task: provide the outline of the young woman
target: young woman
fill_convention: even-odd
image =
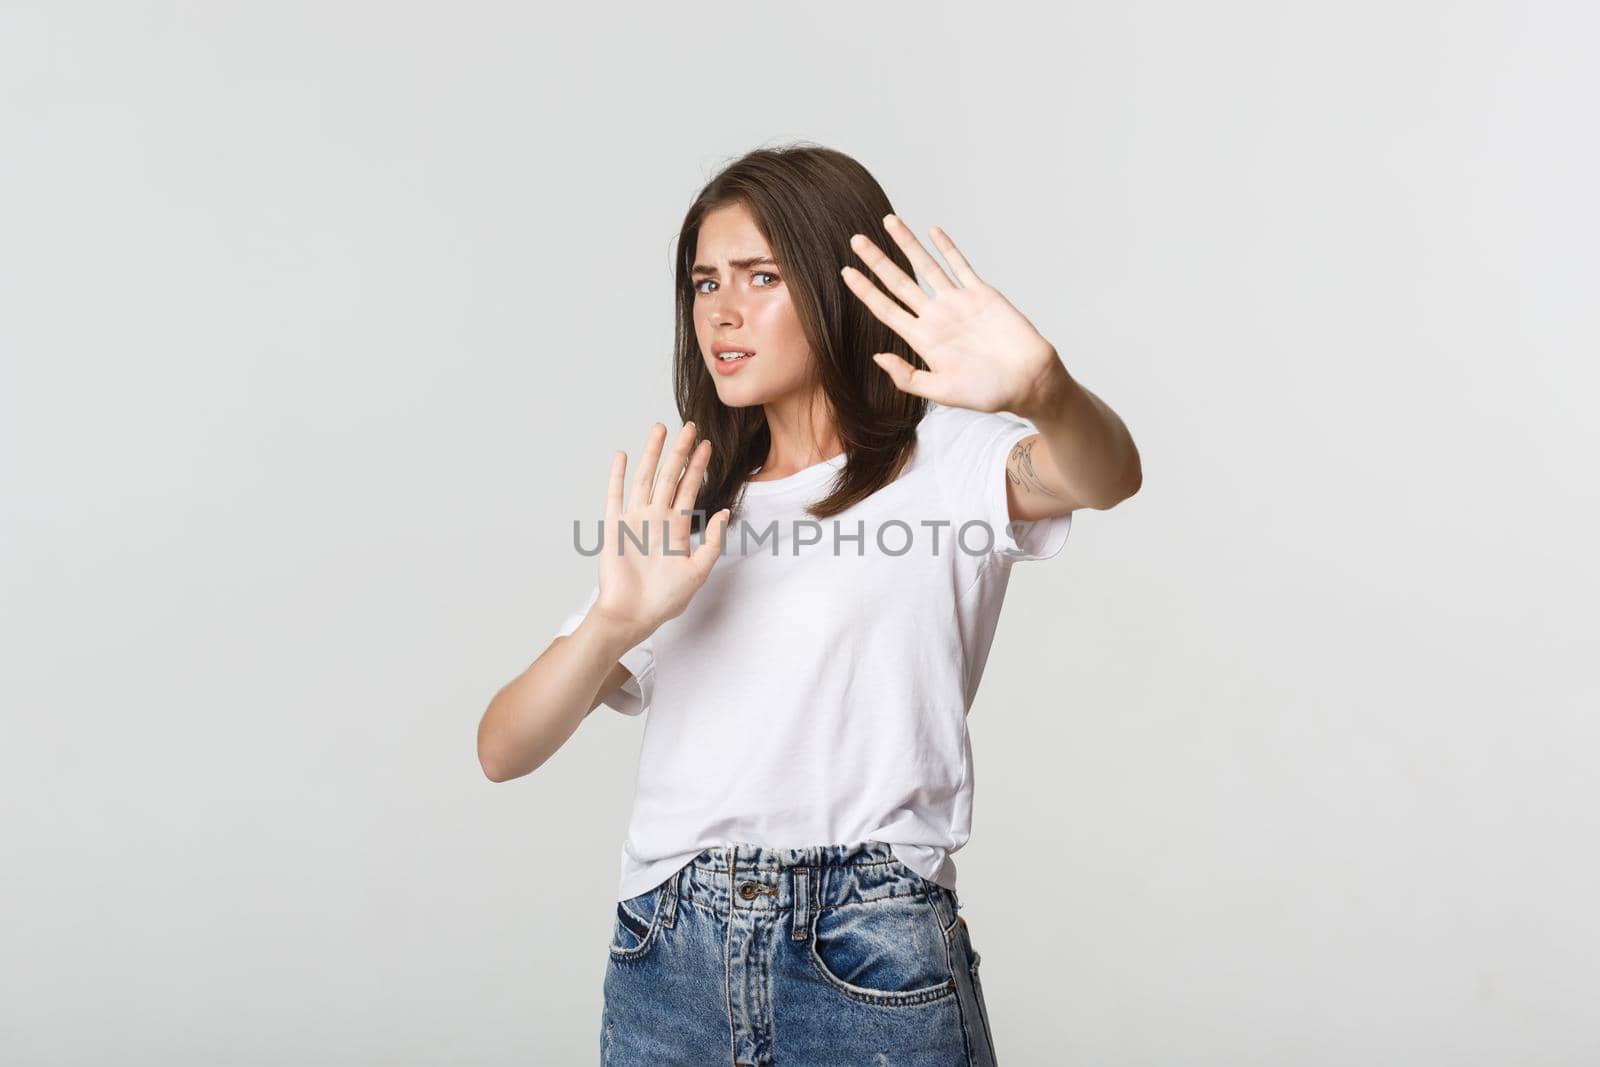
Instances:
[[[1052,557],[1062,546],[1077,508],[1109,509],[1140,487],[1139,454],[1117,414],[1071,378],[1053,346],[974,270],[941,229],[929,231],[949,274],[895,215],[880,185],[858,162],[834,150],[804,145],[750,152],[715,175],[688,210],[677,246],[676,402],[685,424],[672,440],[657,422],[628,485],[624,452],[613,455],[595,588],[537,661],[496,695],[479,726],[479,760],[497,782],[536,770],[600,703],[646,719],[606,974],[600,1044],[605,1064],[994,1065],[994,1046],[951,856],[968,840],[975,778],[966,726],[1014,562]]]

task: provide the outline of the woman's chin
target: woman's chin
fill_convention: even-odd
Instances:
[[[752,387],[749,383],[717,382],[717,393],[720,401],[726,406],[732,408],[740,408],[763,405],[770,399],[768,390]]]

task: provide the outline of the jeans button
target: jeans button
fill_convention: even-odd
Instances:
[[[756,883],[750,881],[746,881],[739,886],[738,890],[740,897],[746,900],[750,900],[757,894],[758,890]]]

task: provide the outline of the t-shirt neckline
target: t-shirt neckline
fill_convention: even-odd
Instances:
[[[789,491],[797,488],[806,487],[822,480],[847,462],[847,453],[842,452],[835,456],[819,462],[785,477],[766,481],[745,481],[744,492],[747,496],[753,495],[760,496]]]

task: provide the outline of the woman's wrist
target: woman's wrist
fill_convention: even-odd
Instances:
[[[631,621],[616,618],[592,607],[573,634],[587,630],[586,636],[617,658],[649,637],[651,631],[643,629]]]

